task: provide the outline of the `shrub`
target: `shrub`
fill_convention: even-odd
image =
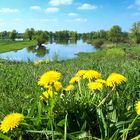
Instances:
[[[93,44],[96,48],[101,48],[104,43],[104,41],[100,39],[96,40],[95,41],[94,39]]]

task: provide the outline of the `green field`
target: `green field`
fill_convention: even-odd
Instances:
[[[138,118],[135,108],[135,104],[140,98],[140,46],[119,46],[104,50],[100,50],[94,53],[80,53],[76,59],[58,62],[43,63],[39,65],[35,65],[31,62],[14,62],[2,60],[0,62],[0,120],[2,120],[4,116],[12,112],[16,112],[24,114],[26,116],[22,125],[18,128],[9,133],[4,135],[1,132],[0,137],[15,139],[19,138],[36,140],[53,139],[76,140],[80,139],[85,140],[92,140],[96,139],[101,140],[124,140],[131,139],[135,140],[140,138],[139,131],[140,133],[140,115]],[[107,79],[108,75],[113,72],[119,73],[125,76],[129,80],[126,82],[116,87],[112,92],[112,96],[109,97],[101,107],[97,107],[100,102],[112,89],[107,87],[100,91],[90,91],[87,87],[87,81],[81,81],[80,85],[75,84],[75,90],[68,92],[60,91],[57,96],[51,99],[48,99],[44,102],[40,101],[39,97],[44,90],[37,83],[40,76],[46,71],[55,70],[62,74],[61,82],[64,88],[69,84],[69,80],[73,77],[76,72],[82,69],[88,70],[93,69],[102,74],[102,79]]]
[[[7,41],[1,41],[0,39],[0,53],[2,53],[12,51],[19,50],[26,47],[33,45],[37,44],[36,43],[35,41],[9,41],[11,40]]]

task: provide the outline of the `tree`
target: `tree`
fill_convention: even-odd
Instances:
[[[9,32],[5,31],[1,32],[0,33],[0,38],[3,39],[8,39],[9,37]]]
[[[129,33],[127,32],[122,32],[121,39],[121,41],[125,43],[129,43],[130,41],[129,37]]]
[[[138,22],[136,22],[134,23],[132,28],[131,29],[130,38],[131,36],[132,41],[134,41],[136,43],[140,43],[140,21]]]
[[[69,34],[69,38],[72,39],[77,39],[78,37],[78,36],[77,32],[71,31]]]
[[[9,38],[14,41],[17,35],[17,31],[16,30],[13,30],[11,33],[10,31]]]
[[[37,45],[40,46],[48,40],[48,37],[46,33],[42,31],[37,31],[35,36],[36,42],[37,40]]]
[[[100,30],[98,33],[98,38],[102,39],[106,39],[107,37],[107,32],[104,30]]]
[[[108,35],[110,41],[117,43],[121,41],[122,31],[121,27],[117,25],[114,26],[109,30]]]
[[[25,38],[29,38],[29,40],[32,40],[35,33],[35,30],[32,28],[28,29],[30,28],[28,28],[26,29],[24,34]]]
[[[96,32],[92,32],[90,33],[84,33],[83,32],[82,37],[84,40],[89,40],[87,39],[91,40],[97,38],[95,36]]]
[[[69,39],[69,31],[65,30],[63,31],[59,31],[55,32],[55,37],[54,35],[55,39],[63,40],[64,39]]]

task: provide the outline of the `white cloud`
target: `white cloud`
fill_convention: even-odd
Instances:
[[[51,7],[52,8],[47,8],[45,11],[45,13],[54,13],[59,12],[59,8]]]
[[[47,19],[40,19],[41,22],[51,22],[49,21],[54,22],[58,20],[54,18],[55,19],[49,19],[45,18]]]
[[[44,18],[36,19],[38,18],[34,19],[30,19],[30,21],[35,22],[56,22],[58,20],[55,18]]]
[[[87,19],[85,18],[76,18],[75,21],[83,22],[87,22]]]
[[[78,14],[76,13],[68,13],[68,16],[73,17],[78,16]]]
[[[140,8],[140,0],[135,0],[134,3],[128,6],[127,9],[130,9],[135,8],[136,10],[140,10],[139,6]]]
[[[99,8],[97,6],[86,3],[83,4],[77,8],[80,10],[93,10]]]
[[[33,10],[41,10],[41,7],[39,6],[31,6],[30,9]]]
[[[63,5],[69,5],[73,3],[73,0],[50,0],[50,2],[49,3],[54,6]]]
[[[15,9],[7,8],[1,8],[0,11],[0,13],[18,13],[19,11],[19,9]]]
[[[134,5],[129,5],[127,8],[127,9],[131,9],[134,8]]]
[[[135,4],[139,6],[140,6],[140,0],[135,0]]]

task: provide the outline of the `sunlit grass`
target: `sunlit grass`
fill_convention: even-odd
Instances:
[[[34,41],[28,41],[30,40],[26,41],[28,40],[24,41],[7,41],[3,40],[2,42],[0,39],[0,53],[12,51],[19,50],[23,48],[28,47],[32,45],[35,45],[37,43]]]
[[[43,139],[47,137],[76,139],[81,138],[91,138],[95,137],[101,139],[109,138],[116,139],[131,139],[138,136],[140,130],[139,127],[139,117],[136,118],[137,114],[135,110],[135,103],[140,99],[140,63],[139,59],[135,57],[131,57],[131,48],[133,51],[133,47],[127,48],[125,49],[121,47],[107,50],[99,51],[95,53],[80,53],[77,59],[58,62],[40,63],[38,66],[31,62],[20,62],[0,61],[0,110],[0,121],[6,115],[13,112],[23,113],[27,118],[27,122],[31,125],[27,126],[25,123],[19,130],[26,130],[22,137],[29,140],[31,137]],[[88,88],[88,83],[91,81],[87,79],[82,79],[79,84],[79,78],[72,88],[72,90],[65,90],[68,85],[70,80],[80,70],[95,70],[101,73],[101,78],[105,80],[113,72],[122,74],[127,78],[127,82],[120,85],[115,88],[109,87],[100,87],[98,91],[93,91]],[[48,71],[53,71],[60,72],[62,76],[58,81],[62,83],[63,87],[58,93],[57,96],[52,96],[49,101],[45,102],[40,99],[40,95],[48,89],[39,86],[38,81],[41,75]],[[47,100],[49,96],[46,99],[43,95],[42,97]],[[131,123],[131,131],[129,126]],[[133,52],[133,56],[134,56],[135,52]],[[124,81],[126,81],[124,77]]]

